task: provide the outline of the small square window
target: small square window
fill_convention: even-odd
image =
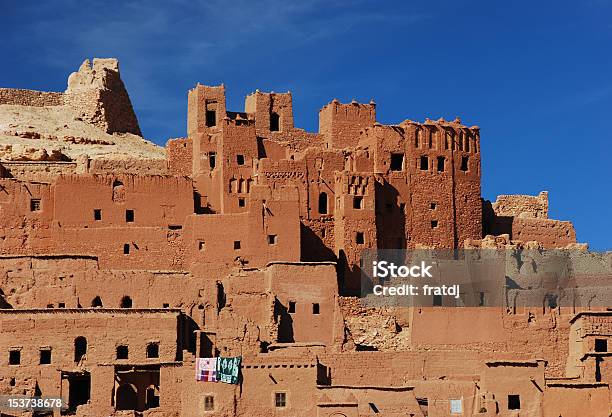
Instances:
[[[286,402],[287,398],[287,394],[283,392],[276,392],[275,395],[275,407],[286,407],[287,403]]]
[[[238,201],[238,206],[241,207],[245,207],[245,199],[243,198],[239,198]]]
[[[364,232],[357,232],[356,235],[356,239],[355,237],[356,244],[364,244],[365,242]]]
[[[134,210],[128,209],[125,214],[126,214],[126,222],[134,222]]]
[[[205,242],[203,241],[199,241],[198,244],[198,250],[200,251],[204,251],[205,249]]]
[[[128,346],[124,345],[118,345],[116,349],[116,358],[119,359],[128,359]]]
[[[320,307],[319,303],[313,303],[312,308],[313,315],[317,315],[320,314]]]
[[[54,308],[54,305],[52,304],[47,304],[47,308]]]
[[[42,364],[51,364],[51,349],[41,349],[40,352],[40,358],[39,363]]]
[[[64,302],[60,302],[59,304],[58,302],[58,308],[65,308],[65,304]]]
[[[403,171],[404,167],[404,154],[402,153],[392,153],[391,156],[391,163],[390,167],[391,171]]]
[[[147,348],[146,352],[147,358],[159,358],[159,343],[155,342],[154,342],[147,344]]]
[[[595,339],[595,352],[607,352],[608,350],[608,346],[607,339]]]
[[[429,160],[428,156],[421,156],[420,159],[420,170],[424,170],[425,171],[429,169]]]
[[[361,196],[354,196],[353,201],[353,208],[356,209],[363,209],[363,197]]]
[[[508,395],[508,410],[519,410],[521,407],[520,400],[520,396],[518,395]]]
[[[294,314],[296,311],[296,302],[294,301],[289,301],[288,313]]]
[[[468,156],[464,156],[461,158],[461,162],[460,169],[462,171],[467,172],[469,168],[469,158]]]
[[[170,306],[170,304],[168,303],[163,303],[163,308],[169,308]]]
[[[245,159],[244,155],[237,155],[236,157],[237,165],[244,165],[245,163]]]
[[[277,244],[277,235],[268,235],[267,237],[269,246],[270,245],[274,245]]]
[[[39,199],[31,199],[30,202],[30,208],[32,212],[42,211],[41,210],[41,200]]]
[[[437,207],[437,203],[433,202],[431,202],[430,205],[430,209],[435,210]]]
[[[14,349],[9,351],[9,365],[19,365],[21,360],[21,351],[17,349]]]
[[[206,395],[204,398],[204,411],[214,411],[214,396],[212,395]]]
[[[123,246],[123,253],[125,254],[129,254],[130,252],[130,245],[129,243],[125,243]]]
[[[234,250],[238,250],[241,249],[241,242],[239,241],[234,241]]]
[[[432,220],[431,223],[431,228],[434,229],[438,227],[438,220]]]
[[[94,209],[94,220],[96,221],[100,221],[102,220],[102,216],[101,209]]]

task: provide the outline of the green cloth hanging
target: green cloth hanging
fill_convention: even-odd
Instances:
[[[239,384],[239,372],[241,360],[241,357],[228,357],[230,358],[219,357],[217,360],[217,381],[226,383],[231,384]]]

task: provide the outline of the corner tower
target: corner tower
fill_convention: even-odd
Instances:
[[[193,137],[198,133],[202,133],[208,129],[218,126],[222,120],[226,117],[226,109],[225,88],[223,84],[219,86],[206,86],[199,84],[188,92],[188,124],[187,128],[188,136]]]

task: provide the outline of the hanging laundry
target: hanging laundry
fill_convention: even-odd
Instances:
[[[239,378],[239,372],[241,360],[241,357],[236,357],[226,358],[220,357],[217,361],[217,379],[218,381],[230,384],[238,384]]]
[[[217,382],[217,358],[196,358],[196,381],[213,382]]]

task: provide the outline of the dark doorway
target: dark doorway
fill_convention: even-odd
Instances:
[[[125,384],[121,385],[117,390],[116,397],[116,410],[136,410],[137,406],[137,391],[135,387],[131,384]]]
[[[90,399],[91,377],[87,371],[82,373],[76,373],[64,374],[63,378],[68,380],[69,387],[68,404],[68,408],[70,412],[74,413],[79,405],[83,405],[88,403]]]
[[[207,110],[206,113],[206,126],[208,127],[212,127],[216,126],[216,112],[213,110]]]
[[[155,408],[159,407],[160,402],[159,399],[159,395],[156,388],[157,387],[151,386],[146,389],[146,398],[145,407],[146,409]]]
[[[319,213],[322,214],[327,214],[328,212],[328,200],[327,193],[323,192],[321,192],[319,196],[318,209]]]

